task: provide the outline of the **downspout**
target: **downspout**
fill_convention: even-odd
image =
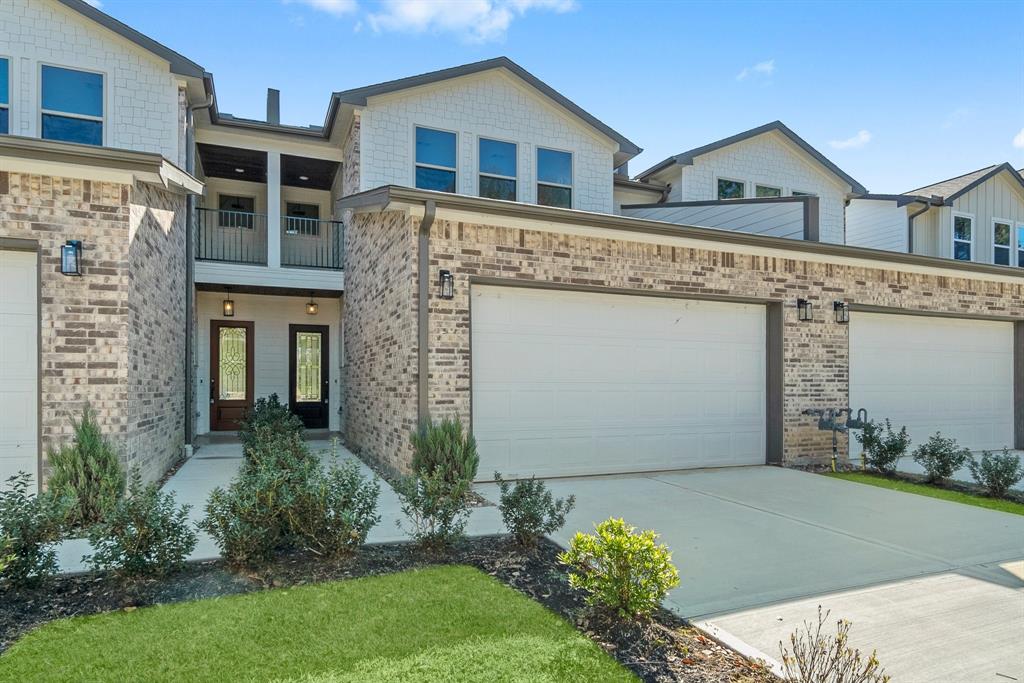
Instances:
[[[436,212],[436,202],[432,199],[425,202],[425,211],[418,230],[418,313],[417,317],[418,347],[417,365],[418,369],[417,389],[418,407],[418,422],[421,423],[429,419],[428,382],[429,304],[429,238]]]
[[[924,202],[924,207],[918,211],[909,215],[907,221],[907,253],[914,253],[914,230],[913,230],[915,218],[927,212],[931,208],[931,204],[928,200]]]
[[[185,419],[184,424],[185,436],[184,441],[190,455],[193,442],[195,405],[194,398],[194,353],[193,334],[194,298],[194,241],[196,208],[194,195],[190,194],[186,198],[186,311],[185,334]],[[209,94],[205,102],[187,107],[186,124],[186,172],[195,175],[195,155],[194,112],[201,109],[207,109],[213,105],[213,95]]]

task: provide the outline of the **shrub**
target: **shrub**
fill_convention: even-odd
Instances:
[[[984,451],[980,461],[972,457],[967,463],[973,478],[986,489],[989,495],[996,497],[1005,497],[1011,488],[1024,478],[1024,464],[1018,456],[1004,449],[1002,453],[996,454]]]
[[[89,529],[89,539],[94,551],[92,555],[85,558],[95,569],[112,569],[125,576],[162,575],[181,569],[197,542],[197,536],[188,519],[189,505],[177,506],[173,494],[163,492],[153,483],[144,486],[136,474],[132,481],[131,494],[118,502],[103,521]]]
[[[239,437],[243,447],[243,453],[248,457],[249,453],[271,438],[278,437],[291,437],[300,441],[304,429],[301,419],[297,416],[291,413],[287,405],[280,402],[278,395],[274,393],[267,397],[257,399],[252,409],[241,423],[239,431]]]
[[[566,516],[575,507],[575,496],[570,496],[566,499],[555,499],[543,481],[534,478],[517,481],[514,486],[503,480],[497,471],[494,476],[500,490],[499,508],[505,526],[519,544],[533,547],[541,536],[552,533],[564,525]]]
[[[941,481],[950,477],[966,463],[971,457],[970,450],[959,446],[955,439],[942,437],[939,431],[913,452],[913,458],[925,471],[929,481]]]
[[[895,472],[899,461],[909,447],[911,442],[905,427],[901,427],[897,433],[893,431],[890,421],[886,418],[884,433],[880,424],[876,422],[867,422],[857,437],[864,449],[866,466],[886,474],[891,474]]]
[[[60,540],[64,523],[73,502],[70,498],[56,496],[48,492],[37,495],[28,493],[32,476],[22,472],[7,480],[6,488],[0,491],[0,536],[6,539],[7,546],[4,552],[7,564],[0,572],[0,579],[14,586],[35,585],[57,571],[57,560],[53,544]]]
[[[400,499],[402,511],[409,520],[410,526],[407,530],[414,540],[427,547],[440,548],[450,546],[463,537],[470,511],[467,502],[469,483],[466,479],[453,484],[447,481],[442,471],[437,471],[408,477],[400,481],[395,489]],[[402,524],[399,520],[397,524],[401,528]]]
[[[823,633],[829,614],[818,607],[818,623],[816,627],[809,622],[805,622],[802,630],[795,631],[790,637],[791,653],[780,640],[779,645],[786,682],[795,683],[887,683],[890,679],[878,662],[875,651],[865,658],[860,651],[848,646],[848,634],[852,624],[845,620],[838,620],[836,636]]]
[[[87,405],[80,421],[72,420],[75,435],[73,444],[49,451],[48,457],[52,472],[47,486],[57,497],[67,497],[74,501],[68,516],[67,525],[71,528],[85,527],[101,521],[106,513],[124,496],[126,480],[117,452],[108,439],[102,434],[93,409]]]
[[[318,473],[300,494],[298,509],[293,515],[294,531],[303,538],[306,547],[318,554],[334,556],[350,552],[365,542],[368,533],[380,520],[380,515],[376,513],[380,487],[376,480],[367,481],[354,462],[349,461],[339,466],[333,466],[325,473]]]
[[[659,606],[668,591],[679,584],[679,575],[666,545],[657,543],[657,534],[650,530],[638,532],[623,520],[611,518],[597,525],[595,534],[577,533],[571,541],[569,549],[558,557],[561,562],[570,567],[569,582],[573,588],[581,589],[588,593],[588,604],[601,606],[613,610],[621,617],[633,618],[648,615]]]
[[[412,462],[412,470],[418,476],[439,474],[450,485],[457,486],[462,482],[471,483],[476,476],[479,461],[475,439],[472,434],[466,433],[460,421],[445,418],[440,424],[435,424],[428,420],[422,423],[417,431],[410,436],[414,451]]]

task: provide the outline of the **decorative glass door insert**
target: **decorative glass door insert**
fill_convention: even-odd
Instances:
[[[247,329],[243,327],[221,327],[219,331],[219,365],[218,369],[219,379],[219,399],[224,400],[245,400],[247,393]]]
[[[322,396],[321,375],[322,356],[321,351],[321,332],[297,332],[295,341],[296,385],[296,402],[319,402]]]

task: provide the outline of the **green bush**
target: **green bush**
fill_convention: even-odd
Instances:
[[[1024,464],[1017,455],[1005,448],[1001,454],[994,454],[988,451],[984,451],[980,461],[972,457],[968,462],[968,466],[973,478],[987,490],[988,494],[994,497],[1005,497],[1011,488],[1024,478]]]
[[[479,462],[475,438],[464,430],[461,421],[446,418],[438,425],[428,420],[422,423],[417,431],[410,436],[414,451],[412,462],[412,470],[416,475],[425,476],[438,474],[448,483],[453,486],[459,486],[463,482],[469,483],[475,479]]]
[[[380,488],[376,480],[367,481],[356,463],[348,461],[339,466],[333,466],[326,472],[317,472],[300,495],[298,509],[292,514],[293,531],[302,538],[306,547],[317,554],[335,556],[349,553],[365,542],[368,532],[381,520],[376,511]]]
[[[937,482],[947,479],[963,466],[971,457],[970,449],[961,448],[955,439],[942,437],[939,431],[913,452],[913,458],[925,471],[929,481]]]
[[[96,569],[112,569],[125,576],[162,575],[181,569],[197,542],[197,536],[188,519],[189,505],[177,506],[173,494],[162,492],[156,484],[143,485],[137,474],[133,479],[130,494],[118,502],[102,522],[90,528],[88,536],[94,552],[84,559]]]
[[[805,622],[802,630],[795,631],[790,637],[791,652],[780,640],[779,646],[786,682],[791,683],[887,683],[890,679],[881,666],[874,651],[866,658],[860,651],[849,646],[848,639],[851,623],[845,620],[838,620],[836,636],[823,632],[830,613],[818,607],[818,623],[816,627],[809,622]]]
[[[564,525],[566,516],[575,507],[575,496],[570,496],[565,499],[555,499],[544,482],[534,478],[518,481],[513,485],[502,479],[499,473],[495,471],[494,478],[500,489],[499,509],[504,523],[509,532],[519,544],[530,547],[535,545],[540,537],[558,530]]]
[[[93,409],[87,405],[80,421],[72,420],[75,435],[73,443],[47,453],[52,475],[48,480],[48,489],[59,497],[68,497],[74,501],[67,520],[69,528],[84,528],[101,521],[106,513],[125,495],[126,477],[116,450],[107,438],[102,434]]]
[[[437,549],[447,547],[463,538],[470,511],[468,504],[469,481],[463,480],[453,484],[446,480],[443,472],[437,471],[403,478],[395,488],[400,499],[401,509],[410,522],[407,531],[420,545]],[[403,526],[399,520],[398,527]]]
[[[243,452],[247,457],[250,452],[268,439],[275,437],[288,437],[301,441],[304,429],[301,419],[297,416],[291,413],[287,405],[280,402],[278,395],[274,393],[267,397],[257,399],[254,405],[240,425],[239,437],[243,447]]]
[[[56,572],[58,568],[54,544],[61,539],[65,521],[73,503],[69,497],[59,497],[47,492],[36,495],[29,492],[32,476],[22,472],[6,480],[6,485],[0,492],[0,537],[7,539],[4,554],[6,562],[0,573],[0,578],[5,583],[16,586],[36,585]]]
[[[868,422],[857,436],[864,449],[866,465],[870,468],[885,474],[893,474],[896,470],[899,461],[905,454],[910,445],[911,441],[905,427],[901,427],[898,432],[894,432],[889,419],[886,418],[884,432],[879,422]]]
[[[571,541],[569,549],[559,556],[559,560],[570,568],[569,582],[572,587],[586,591],[588,603],[615,611],[621,617],[634,618],[648,615],[659,606],[667,592],[679,584],[679,575],[666,545],[657,543],[657,534],[650,530],[638,532],[623,520],[611,518],[597,525],[595,534],[577,533]]]

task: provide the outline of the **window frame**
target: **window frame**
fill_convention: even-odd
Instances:
[[[991,235],[993,251],[992,256],[992,263],[995,265],[1003,265],[996,262],[995,255],[997,249],[1007,249],[1008,253],[1008,261],[1005,265],[1010,267],[1014,266],[1016,262],[1014,252],[1018,250],[1015,247],[1015,240],[1016,234],[1014,221],[996,217],[992,217],[990,222],[991,226]],[[1008,226],[1009,232],[1009,243],[1006,245],[1000,245],[996,243],[996,224],[999,223]]]
[[[567,189],[570,191],[570,203],[569,207],[552,207],[555,208],[561,208],[576,209],[577,195],[575,191],[576,170],[575,172],[575,155],[572,151],[549,146],[535,145],[535,153],[534,157],[535,165],[535,202],[539,205],[540,186]],[[540,180],[540,150],[569,154],[570,163],[571,183],[567,185],[563,184]]]
[[[767,185],[769,184],[754,182],[754,194],[752,198],[757,199],[780,198],[785,196],[784,188],[777,186]],[[757,193],[759,188],[764,188],[778,191],[778,195],[775,195],[767,197],[759,197]]]
[[[101,142],[99,146],[108,146],[108,119],[110,111],[109,84],[108,74],[104,71],[50,62],[40,61],[37,66],[37,95],[38,113],[37,117],[38,135],[39,139],[53,139],[43,137],[43,121],[45,115],[49,115],[88,121],[99,122],[101,126],[100,135]],[[44,67],[49,67],[97,75],[101,76],[102,90],[101,98],[103,115],[98,117],[43,108],[43,73]],[[58,142],[69,142],[60,140],[54,140]],[[73,144],[89,144],[87,143],[69,143]]]
[[[969,244],[970,250],[970,258],[965,261],[974,262],[976,253],[975,247],[976,235],[976,219],[974,214],[963,212],[955,211],[951,213],[950,232],[950,243],[951,249],[950,258],[954,260],[964,260],[956,258],[956,247],[957,243],[964,243]],[[955,225],[957,217],[970,219],[971,225],[971,238],[969,242],[961,239],[957,239],[955,235]]]
[[[12,56],[0,54],[0,60],[6,60],[7,66],[7,81],[8,89],[6,102],[0,102],[0,109],[7,110],[8,122],[8,128],[6,132],[0,132],[0,134],[12,135],[13,120],[12,95],[14,89],[13,76],[13,64],[14,60]]]
[[[416,184],[416,171],[419,167],[450,172],[454,172],[454,188],[451,194],[458,194],[460,177],[459,170],[459,153],[460,137],[457,131],[449,130],[441,127],[417,123],[413,123],[411,145],[413,165],[410,187],[419,189]],[[416,140],[416,133],[419,128],[432,131],[451,134],[455,137],[454,155],[455,166],[451,168],[427,163],[421,163],[417,161]]]
[[[1015,256],[1014,264],[1018,267],[1024,268],[1024,258],[1021,258],[1021,253],[1024,252],[1024,221],[1019,221],[1015,223],[1013,234],[1015,240],[1013,249]]]
[[[790,196],[797,197],[815,197],[819,195],[813,192],[809,192],[801,190],[791,189],[790,192]]]
[[[291,237],[314,239],[320,239],[321,205],[315,202],[289,200],[285,199],[284,204],[285,211],[282,216],[285,222],[285,234]],[[312,218],[301,216],[291,216],[289,206],[303,206],[316,208],[317,218]],[[311,232],[301,232],[298,230],[292,230],[289,226],[289,219],[296,219],[299,221],[308,221],[308,224],[315,229]]]
[[[217,227],[225,229],[236,229],[240,228],[254,231],[256,227],[255,215],[258,215],[256,211],[257,207],[257,197],[253,195],[235,192],[218,192],[216,194],[217,199],[215,209],[217,212]],[[248,221],[249,225],[230,225],[222,223],[222,212],[227,210],[220,208],[222,197],[226,197],[246,199],[252,200],[253,206],[253,210],[251,213],[252,219]],[[247,213],[230,209],[232,213],[238,214]]]
[[[482,197],[480,185],[480,178],[485,177],[503,180],[511,180],[514,184],[514,197],[511,201],[520,201],[520,184],[518,179],[519,167],[519,144],[515,141],[477,134],[476,139],[476,145],[477,195]],[[514,150],[515,176],[507,176],[491,173],[484,173],[481,169],[480,146],[483,140],[508,144],[512,145]]]
[[[747,181],[723,176],[715,176],[715,201],[729,201],[737,199],[747,199]],[[724,181],[741,184],[743,191],[743,196],[734,198],[724,198],[720,197],[719,182]]]

